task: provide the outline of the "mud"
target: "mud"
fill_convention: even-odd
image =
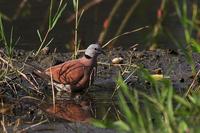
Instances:
[[[194,78],[194,76],[191,71],[191,65],[188,64],[183,53],[178,50],[163,50],[159,49],[154,51],[138,51],[134,49],[123,50],[121,47],[106,51],[107,55],[106,56],[102,55],[99,57],[98,74],[93,85],[89,87],[88,91],[70,95],[60,94],[56,94],[56,103],[62,102],[56,106],[58,113],[53,109],[52,100],[52,90],[50,85],[45,81],[32,73],[36,69],[43,69],[53,65],[61,63],[72,58],[72,53],[61,53],[51,52],[43,53],[36,57],[35,58],[32,51],[27,52],[22,50],[15,51],[14,55],[13,66],[23,72],[35,86],[31,85],[24,77],[12,73],[7,76],[7,81],[0,84],[0,93],[2,105],[0,109],[1,117],[4,118],[5,123],[9,130],[13,130],[14,126],[17,129],[21,129],[29,125],[37,123],[45,120],[49,121],[46,123],[27,130],[31,132],[40,132],[36,129],[44,130],[48,127],[52,127],[47,124],[52,124],[56,127],[51,131],[54,132],[67,131],[64,125],[69,124],[81,132],[106,132],[110,133],[115,131],[113,130],[96,128],[88,125],[90,118],[96,118],[101,119],[106,116],[106,118],[115,120],[116,118],[113,108],[117,107],[117,92],[111,100],[111,98],[116,86],[115,82],[120,72],[126,81],[130,89],[138,89],[142,91],[149,91],[150,85],[136,72],[132,74],[129,78],[127,78],[132,72],[136,70],[137,66],[143,67],[149,70],[151,74],[160,73],[170,78],[176,92],[183,94],[191,84]],[[200,55],[194,53],[193,56],[196,70],[199,70],[200,66],[198,62],[200,61]],[[120,57],[124,59],[121,65],[116,65],[112,64],[112,59]],[[86,124],[79,124],[74,126],[73,122],[88,123]],[[66,101],[70,101],[70,105],[65,105]],[[110,111],[108,111],[108,107],[112,107]],[[81,52],[78,57],[82,56]],[[3,54],[1,58],[5,58]]]

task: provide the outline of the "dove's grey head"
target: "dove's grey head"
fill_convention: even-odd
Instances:
[[[98,55],[103,53],[104,55],[105,53],[102,49],[99,44],[92,44],[90,45],[89,46],[86,50],[85,53],[86,56],[88,56],[92,58],[93,57],[97,57]]]

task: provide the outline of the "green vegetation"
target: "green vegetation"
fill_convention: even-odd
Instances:
[[[3,24],[1,14],[0,16],[0,41],[3,45],[4,43],[4,47],[6,51],[7,56],[11,58],[12,58],[13,54],[14,47],[15,47],[18,42],[20,38],[18,38],[15,42],[13,39],[13,27],[10,32],[10,37],[8,37],[10,38],[6,37],[4,29],[4,25]]]
[[[196,50],[200,48],[200,43],[197,42],[192,35],[195,31],[199,31],[200,29],[200,27],[197,26],[198,16],[197,17],[198,8],[197,4],[193,3],[192,6],[191,11],[188,10],[189,6],[188,8],[187,1],[185,0],[183,0],[182,3],[179,3],[178,0],[173,0],[176,11],[178,17],[183,28],[185,37],[185,41],[187,46],[187,48],[185,49],[182,44],[177,41],[175,40],[177,39],[173,39],[175,43],[176,44],[177,44],[179,48],[183,51],[186,57],[186,58],[190,64],[193,72],[195,72],[195,68],[194,63],[192,57],[192,51],[196,51],[196,52],[200,53],[200,51]],[[191,15],[189,16],[188,12],[191,12]]]
[[[104,121],[100,121],[94,120],[93,124],[99,127],[109,127],[114,128],[122,132],[141,133],[152,133],[156,132],[171,133],[179,133],[192,132],[190,133],[196,132],[200,130],[199,123],[200,125],[200,103],[199,98],[200,94],[199,91],[194,92],[190,93],[187,97],[184,97],[184,94],[176,94],[169,79],[156,80],[150,75],[146,69],[139,69],[138,71],[139,75],[143,75],[140,78],[144,79],[149,82],[150,82],[152,87],[151,94],[147,94],[146,92],[139,91],[133,88],[131,89],[129,88],[120,76],[117,82],[120,87],[118,94],[119,96],[119,104],[120,110],[122,114],[119,120],[112,123]]]
[[[51,38],[48,42],[47,40],[48,36],[50,33],[54,28],[56,24],[61,16],[67,5],[67,4],[63,2],[63,0],[60,1],[59,5],[55,14],[53,16],[52,10],[53,12],[53,6],[54,0],[51,0],[49,11],[48,25],[48,29],[46,33],[45,34],[44,38],[43,39],[39,30],[37,30],[37,32],[38,36],[41,43],[40,46],[36,52],[35,55],[36,56],[38,55],[42,48],[47,47],[53,40],[53,38]]]
[[[200,99],[199,101],[200,94],[199,87],[197,87],[192,90],[190,86],[186,93],[180,94],[176,92],[171,83],[170,79],[165,79],[157,80],[152,77],[146,69],[140,68],[138,71],[139,75],[143,75],[139,78],[143,79],[151,84],[151,93],[149,93],[137,90],[137,88],[129,88],[126,84],[124,80],[119,76],[117,83],[120,87],[118,92],[119,100],[119,107],[122,114],[118,121],[113,122],[109,122],[105,120],[94,120],[93,124],[99,127],[106,128],[110,127],[116,129],[121,132],[142,133],[153,133],[157,132],[168,133],[187,133],[185,132],[195,133],[200,131],[200,105]],[[162,0],[160,9],[158,11],[160,12],[160,16],[158,16],[157,22],[154,27],[151,37],[152,37],[152,46],[155,47],[157,37],[161,31],[165,31],[167,36],[171,39],[178,48],[182,50],[188,62],[191,66],[192,71],[198,78],[198,72],[196,75],[195,64],[192,55],[193,52],[197,52],[200,53],[200,45],[199,41],[194,38],[194,32],[199,32],[200,30],[198,18],[199,11],[197,3],[192,3],[191,11],[190,12],[186,0],[181,1],[175,0],[173,1],[177,16],[178,17],[183,28],[185,40],[187,46],[183,45],[183,41],[177,40],[166,28],[162,26],[162,23],[166,14],[167,7],[166,7],[169,1]]]
[[[126,83],[120,74],[116,82],[119,87],[115,90],[117,93],[113,92],[119,97],[119,103],[118,103],[121,114],[116,121],[106,120],[94,120],[93,124],[98,127],[107,128],[113,128],[121,132],[142,133],[187,133],[195,133],[200,131],[200,89],[199,85],[194,88],[190,87],[182,94],[176,92],[172,85],[170,79],[163,78],[159,80],[152,77],[148,70],[140,67],[136,69],[139,76],[146,82],[150,83],[150,93],[139,90],[136,88],[129,88]],[[200,12],[198,2],[192,2],[191,5],[187,5],[187,0],[178,1],[180,0],[162,0],[159,7],[156,22],[152,27],[144,26],[135,30],[131,30],[123,33],[122,32],[131,16],[137,8],[137,7],[142,1],[138,0],[131,6],[131,10],[127,13],[117,31],[114,35],[116,36],[106,43],[105,42],[109,29],[113,22],[114,17],[117,13],[123,3],[123,0],[118,0],[112,8],[105,24],[99,34],[99,42],[104,43],[103,47],[110,45],[113,47],[112,43],[114,43],[119,37],[133,33],[150,27],[151,31],[148,39],[149,49],[153,49],[158,47],[157,40],[160,34],[164,34],[166,36],[182,51],[191,67],[191,71],[195,77],[193,80],[199,80],[198,78],[200,70],[196,70],[193,55],[194,52],[200,53],[200,43],[196,36],[198,32],[200,35],[200,20],[199,22]],[[0,63],[5,64],[0,71],[0,80],[4,81],[12,71],[15,69],[10,62],[13,57],[13,53],[19,38],[14,42],[14,28],[11,29],[9,38],[6,35],[2,18],[9,18],[0,12],[0,42],[5,50],[6,57],[10,57],[8,62],[2,58]],[[55,1],[51,0],[48,15],[48,27],[46,32],[42,35],[41,31],[37,28],[37,34],[40,41],[40,45],[35,54],[36,57],[43,48],[47,46],[52,42],[54,38],[49,38],[50,34],[62,16],[65,10],[67,5],[64,0],[60,0],[57,8],[54,14]],[[168,14],[168,5],[173,4],[175,15],[179,21],[184,33],[182,40],[178,40],[173,33],[171,33],[169,29],[165,28],[163,24]],[[80,0],[73,0],[73,8],[75,16],[74,27],[73,45],[74,47],[74,58],[77,57],[81,39],[79,39],[78,34],[80,21],[84,11],[79,9],[80,4]],[[21,71],[17,70],[17,73],[26,79],[33,87],[36,90],[33,84]],[[132,66],[130,62],[129,66]]]
[[[78,28],[81,18],[81,17],[83,14],[84,10],[82,10],[80,16],[79,16],[78,12],[79,14],[79,0],[73,0],[73,4],[75,15],[75,20],[74,35],[75,33],[74,38],[74,52],[73,57],[74,59],[77,58],[78,52],[80,45],[80,41],[78,41]]]

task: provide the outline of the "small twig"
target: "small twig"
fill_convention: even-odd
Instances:
[[[44,45],[47,40],[47,38],[49,34],[51,31],[51,29],[48,29],[44,37],[44,38],[41,43],[38,49],[35,54],[35,56],[37,56],[41,50],[44,46]]]
[[[11,85],[5,80],[6,85],[13,91],[14,94],[16,92],[13,90]]]
[[[7,130],[5,126],[5,117],[3,113],[2,116],[1,124],[3,128],[3,132],[6,133],[7,133]],[[4,104],[2,98],[1,101],[1,105],[3,108]]]
[[[7,129],[6,129],[4,121],[1,121],[1,124],[3,128],[3,132],[6,133],[7,133]]]
[[[120,6],[123,2],[123,0],[117,0],[110,13],[107,19],[105,21],[107,22],[103,22],[108,24],[104,25],[103,29],[100,34],[98,40],[99,43],[103,43],[105,37],[112,22],[113,18],[113,17],[116,13]]]
[[[7,61],[1,57],[0,56],[0,60],[7,64],[9,67],[13,69],[17,71],[17,73],[18,73],[30,83],[33,87],[34,88],[30,88],[41,94],[42,94],[42,91],[41,93],[37,87],[36,87],[34,83],[30,81],[31,80],[27,78],[29,77],[25,76],[27,75],[23,73],[17,69],[14,69],[14,67]]]
[[[129,10],[126,14],[126,15],[120,25],[115,35],[116,36],[118,36],[122,31],[127,24],[128,21],[131,16],[135,10],[138,6],[141,1],[142,0],[136,0],[132,5]],[[115,41],[111,44],[115,44],[116,39]]]
[[[78,21],[79,17],[78,19],[79,13],[78,14],[79,10],[79,2],[80,1],[76,0],[76,4],[75,9],[76,7],[75,12],[75,31],[74,35],[75,33],[74,38],[74,57],[76,58],[77,57],[78,45]]]
[[[107,116],[111,109],[111,105],[107,110],[105,114],[102,119],[105,120]]]
[[[23,129],[22,129],[17,132],[24,132],[29,129],[40,125],[44,123],[48,122],[48,119],[45,120],[40,122],[32,125]]]
[[[116,92],[120,87],[121,86],[117,85],[111,97],[112,98],[113,98]],[[129,74],[125,80],[123,81],[125,82],[134,74],[136,70],[134,71],[130,74]]]
[[[114,102],[112,100],[112,104],[115,111],[116,117],[119,119],[117,120],[121,120],[119,112]]]
[[[82,49],[84,50],[79,50],[76,52],[81,53],[82,53],[86,51],[86,49]]]
[[[141,31],[141,30],[149,28],[149,26],[145,26],[137,29],[134,29],[134,30],[123,33],[111,39],[106,43],[102,46],[102,48],[106,47],[106,46],[116,39],[117,39],[122,36],[130,34],[136,32]]]
[[[5,125],[4,119],[4,115],[2,116],[3,118],[2,119],[4,120],[1,120],[1,124],[3,128],[3,132],[6,133],[8,133],[6,128]]]
[[[19,16],[22,10],[25,6],[28,1],[29,0],[22,0],[19,6],[15,12],[14,16],[11,18],[14,20]]]
[[[22,101],[24,99],[29,99],[33,100],[41,102],[40,101],[42,100],[35,97],[29,96],[24,96],[20,98],[19,101]]]
[[[134,64],[114,64],[102,62],[98,62],[98,64],[102,65],[111,66],[128,66],[136,68],[138,68],[138,65]]]
[[[55,103],[56,105],[55,100],[55,96],[54,85],[53,81],[54,83],[53,79],[52,70],[50,67],[50,71],[51,85],[52,90],[53,102],[53,110],[54,114],[56,110],[55,109]]]
[[[78,13],[78,17],[84,9],[85,12],[86,11],[90,8],[93,7],[93,6],[98,4],[102,2],[104,0],[92,0],[92,1],[88,3],[81,8]],[[65,21],[68,23],[72,22],[76,17],[76,13],[72,15]]]
[[[196,80],[197,80],[198,76],[200,73],[200,69],[199,69],[194,78],[190,86],[185,94],[185,97],[187,97],[194,85]]]
[[[15,89],[13,91],[17,96],[17,92],[16,85],[15,84],[12,84],[13,87],[11,88]]]
[[[34,74],[30,74],[30,76],[31,76],[33,80],[36,84],[38,87],[39,89],[39,85],[37,81],[33,75]]]

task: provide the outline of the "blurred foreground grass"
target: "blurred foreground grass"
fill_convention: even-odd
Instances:
[[[151,84],[152,90],[150,94],[135,89],[131,91],[121,77],[118,78],[117,83],[119,86],[118,93],[121,116],[118,121],[113,122],[107,121],[94,120],[93,124],[99,127],[110,128],[108,127],[114,128],[122,132],[151,133],[155,132],[172,133],[195,133],[200,131],[200,96],[199,87],[195,88],[195,91],[188,88],[187,92],[181,94],[177,94],[172,86],[170,79],[161,78],[161,80],[157,80],[150,75],[146,69],[140,68],[138,71],[143,79],[147,81]],[[156,23],[153,27],[148,41],[151,49],[155,48],[160,44],[157,44],[157,39],[161,32],[165,32],[165,35],[169,37],[173,42],[184,54],[186,59],[191,67],[191,71],[198,76],[198,70],[195,69],[195,63],[193,60],[192,53],[195,52],[200,53],[200,41],[193,35],[200,34],[200,24],[199,19],[200,17],[198,1],[194,1],[191,5],[191,7],[187,4],[187,0],[177,1],[179,0],[174,0],[171,2],[168,0],[162,0],[160,8],[158,10]],[[181,40],[177,40],[171,32],[162,25],[165,18],[165,14],[167,13],[167,4],[173,3],[176,11],[176,15],[180,21],[180,25],[183,27],[184,37],[183,39],[185,43],[184,45]],[[10,37],[6,37],[4,33],[5,31],[1,18],[0,20],[0,42],[5,50],[8,57],[12,58],[14,48],[18,40],[14,43],[13,39],[13,28],[11,31]],[[66,6],[61,0],[57,11],[53,17],[52,12],[53,1],[51,2],[49,20],[49,30],[47,30],[46,37],[49,33],[52,30],[64,11]],[[77,55],[77,51],[79,47],[78,31],[78,27],[81,16],[78,16],[78,1],[74,0],[74,8],[76,16],[75,33],[76,33],[74,39],[75,51],[74,55]],[[48,42],[45,36],[43,39],[41,34],[38,29],[38,34],[41,44],[36,53],[36,57],[43,47],[50,44],[53,40],[51,38]],[[0,79],[4,80],[11,71],[8,69],[15,69],[11,67],[6,67],[5,71],[1,71]],[[117,7],[113,7],[113,11],[109,19],[111,22],[112,16],[119,5],[123,1],[118,1]],[[109,25],[102,30],[102,34],[107,32]],[[121,29],[115,34],[119,35]],[[140,3],[138,0],[136,6]],[[122,24],[126,24],[125,20]],[[129,15],[125,18],[128,19]],[[123,25],[119,27],[123,28]]]

